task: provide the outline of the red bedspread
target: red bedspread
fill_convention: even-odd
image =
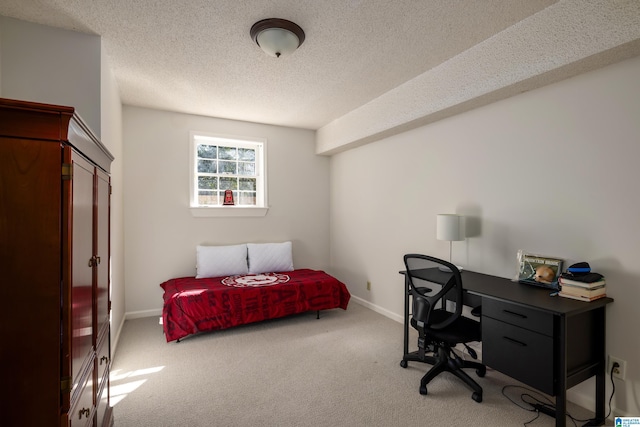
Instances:
[[[338,308],[346,309],[351,295],[343,283],[322,271],[301,269],[283,273],[270,273],[266,274],[197,279],[193,277],[178,278],[169,280],[160,285],[164,290],[163,326],[167,342],[173,341],[198,332],[226,329],[235,326],[310,311]]]

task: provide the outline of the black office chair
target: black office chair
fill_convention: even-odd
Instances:
[[[451,349],[457,345],[481,340],[481,332],[480,323],[472,319],[462,316],[463,288],[461,274],[457,267],[446,261],[420,254],[406,254],[404,258],[412,301],[412,306],[410,324],[419,332],[418,351],[405,354],[400,364],[403,368],[407,367],[408,361],[416,361],[434,365],[422,378],[420,384],[420,393],[426,396],[428,383],[443,371],[451,372],[466,383],[473,390],[472,399],[478,402],[482,402],[482,388],[462,369],[475,368],[478,376],[483,378],[486,373],[486,367],[478,362],[464,360]],[[432,356],[426,355],[433,352]],[[433,290],[429,287],[438,288]]]

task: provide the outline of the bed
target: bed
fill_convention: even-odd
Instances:
[[[226,329],[232,327],[305,312],[341,308],[346,310],[351,296],[344,283],[323,271],[310,269],[294,269],[291,257],[291,242],[280,244],[248,244],[220,247],[197,247],[197,276],[171,279],[159,284],[164,291],[162,321],[167,342],[175,341],[196,333]]]
[[[235,326],[272,319],[309,311],[317,311],[336,308],[347,309],[350,295],[345,285],[324,271],[308,269],[300,269],[282,273],[267,273],[196,279],[195,277],[187,277],[168,280],[160,285],[164,289],[163,326],[167,343],[200,332],[226,329]]]

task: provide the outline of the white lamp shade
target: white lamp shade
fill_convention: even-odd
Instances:
[[[271,28],[261,31],[257,36],[256,41],[264,52],[273,57],[285,56],[295,51],[300,44],[298,37],[292,32],[282,28]]]
[[[460,215],[450,214],[437,214],[437,225],[436,236],[437,240],[450,241],[461,241],[465,239],[465,217]]]

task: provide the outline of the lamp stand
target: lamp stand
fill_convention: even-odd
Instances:
[[[441,271],[446,272],[450,272],[453,271],[449,268],[445,266],[440,266],[437,268]],[[449,251],[449,262],[452,263],[452,241],[449,241],[450,248]],[[462,272],[463,268],[460,266],[456,266],[459,271]]]
[[[452,272],[452,271],[449,267],[443,266],[442,265],[438,267],[439,270],[443,272]],[[449,241],[449,247],[450,245],[449,252],[449,258],[448,260],[451,264],[452,254],[452,241]]]
[[[445,241],[449,241],[449,263],[452,264],[452,241],[461,241],[465,240],[465,224],[463,216],[454,214],[438,214],[436,224],[436,236],[437,240]],[[447,272],[451,272],[451,269],[440,265],[439,269]],[[456,267],[460,270],[462,268]]]

